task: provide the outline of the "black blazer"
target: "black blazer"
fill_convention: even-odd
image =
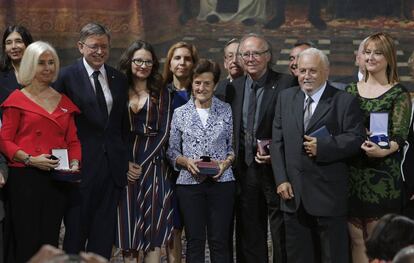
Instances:
[[[272,135],[272,123],[274,116],[277,99],[279,92],[284,89],[291,87],[294,80],[292,76],[269,70],[265,84],[261,105],[258,105],[259,109],[259,118],[256,133],[256,139],[270,139]],[[245,86],[246,75],[233,80],[234,81],[227,86],[226,102],[230,103],[232,107],[233,120],[234,126],[234,149],[236,154],[238,154],[240,149],[240,136],[242,128],[242,115]]]
[[[18,83],[13,69],[6,71],[1,71],[0,74],[0,104],[4,102],[7,97],[15,90],[21,88],[21,85]]]
[[[126,185],[127,181],[126,173],[128,169],[128,161],[127,156],[125,131],[124,127],[127,120],[127,91],[128,85],[124,75],[110,66],[105,65],[109,87],[113,98],[113,105],[106,125],[100,113],[95,94],[82,59],[80,59],[73,64],[61,69],[58,79],[53,85],[58,91],[66,94],[81,110],[81,114],[75,117],[78,134],[82,148],[82,164],[81,168],[82,178],[82,182],[81,186],[87,186],[94,177],[99,176],[98,172],[100,163],[107,160],[103,156],[106,152],[109,165],[111,175],[118,186],[122,186]]]
[[[229,79],[227,78],[218,82],[216,87],[215,90],[214,95],[221,100],[229,103],[229,101],[227,101],[227,98],[231,97],[231,95],[227,95],[228,90],[229,90],[228,86],[232,84],[231,83]]]
[[[328,84],[325,89],[308,125],[308,129],[303,132],[303,112],[305,95],[298,86],[281,92],[278,101],[273,126],[273,132],[271,148],[272,167],[277,185],[289,181],[293,188],[294,198],[290,200],[281,200],[281,210],[288,212],[296,212],[301,202],[308,213],[315,216],[343,216],[347,214],[348,169],[347,162],[348,158],[360,152],[360,147],[364,141],[365,133],[362,115],[357,98],[343,91],[336,89]],[[325,125],[332,135],[317,139],[317,158],[311,158],[306,155],[303,149],[303,136],[310,133]]]

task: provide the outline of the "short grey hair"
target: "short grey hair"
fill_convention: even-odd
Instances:
[[[268,51],[270,55],[270,59],[268,65],[268,66],[270,69],[273,63],[273,54],[272,47],[269,41],[262,35],[255,33],[250,33],[245,35],[241,38],[238,50],[238,53],[241,46],[242,46],[243,42],[249,38],[255,38],[259,39],[263,41],[265,45],[265,47]]]
[[[317,56],[319,57],[321,62],[322,62],[325,69],[329,69],[329,61],[327,56],[323,51],[316,48],[309,48],[304,50],[298,54],[298,62],[300,58],[300,57],[306,55],[310,55]]]
[[[229,46],[234,43],[240,44],[240,40],[237,38],[233,38],[227,42],[226,43],[223,49],[224,54],[225,53],[228,46]]]
[[[55,71],[52,82],[56,80],[58,75],[59,69],[60,64],[58,56],[56,51],[49,43],[41,41],[36,41],[31,44],[26,48],[20,64],[18,76],[18,81],[21,85],[25,86],[29,85],[32,81],[36,73],[36,69],[39,61],[39,57],[46,52],[50,52],[52,54],[55,64]]]
[[[395,263],[410,263],[414,262],[414,245],[410,245],[410,246],[404,248],[399,251],[395,256],[392,262]]]
[[[110,31],[103,25],[97,23],[91,22],[82,27],[82,28],[80,32],[79,40],[80,42],[84,42],[87,38],[93,35],[107,35],[109,42],[111,38],[110,35]]]

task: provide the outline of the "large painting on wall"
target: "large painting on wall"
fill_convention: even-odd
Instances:
[[[352,74],[355,70],[354,63],[354,53],[360,41],[373,32],[386,31],[397,40],[399,71],[403,81],[407,83],[411,81],[407,61],[412,51],[411,45],[413,38],[414,21],[412,20],[413,0],[299,0],[180,0],[110,0],[92,1],[70,0],[0,0],[0,30],[11,24],[22,24],[30,30],[36,39],[42,39],[50,42],[57,47],[64,64],[68,64],[78,56],[75,46],[80,28],[89,21],[95,21],[105,24],[112,32],[112,54],[110,62],[115,65],[122,51],[133,39],[144,39],[155,45],[159,57],[164,57],[169,46],[176,41],[182,40],[195,43],[202,56],[222,61],[222,48],[225,42],[234,37],[240,37],[246,33],[252,32],[265,35],[273,45],[275,69],[286,72],[287,68],[289,51],[293,44],[302,40],[310,41],[328,54],[332,65],[331,78]]]

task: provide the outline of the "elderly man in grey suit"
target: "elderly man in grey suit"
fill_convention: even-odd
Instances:
[[[329,63],[325,54],[318,49],[310,48],[300,53],[298,58],[299,86],[281,91],[276,106],[275,117],[273,123],[271,151],[271,161],[277,187],[277,192],[281,198],[281,209],[284,213],[286,233],[286,247],[288,262],[318,263],[339,262],[348,263],[348,238],[346,218],[347,212],[347,198],[348,170],[346,162],[348,158],[358,153],[363,142],[365,134],[362,117],[357,99],[349,94],[333,87],[327,82],[329,71]]]

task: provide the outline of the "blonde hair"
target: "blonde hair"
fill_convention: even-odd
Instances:
[[[50,52],[52,54],[55,64],[55,71],[54,76],[52,81],[55,81],[57,79],[59,68],[60,63],[55,49],[49,44],[45,42],[41,41],[36,41],[29,45],[26,49],[22,58],[20,65],[18,76],[18,81],[21,85],[25,86],[29,85],[32,81],[36,73],[36,69],[39,61],[39,57],[46,52]]]
[[[195,46],[192,44],[181,41],[172,45],[168,51],[166,59],[164,64],[162,76],[164,80],[164,86],[168,84],[173,81],[173,74],[170,69],[171,61],[173,57],[175,50],[181,48],[185,48],[189,50],[191,54],[193,64],[193,68],[198,62],[198,52]]]
[[[392,84],[399,82],[399,78],[397,70],[397,65],[396,50],[393,38],[389,35],[383,32],[379,32],[368,37],[364,44],[364,52],[370,43],[373,43],[377,49],[383,53],[387,63],[386,73],[388,82]],[[365,81],[367,81],[369,77],[369,73],[367,70],[365,76]]]

